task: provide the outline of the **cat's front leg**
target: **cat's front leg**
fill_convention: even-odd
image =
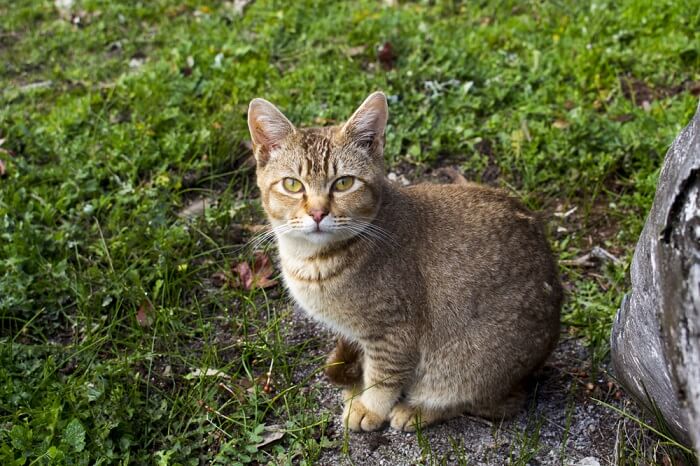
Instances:
[[[413,370],[410,352],[395,348],[388,350],[373,351],[369,348],[365,348],[363,389],[356,388],[345,392],[345,406],[343,417],[346,428],[355,431],[374,431],[379,429],[389,420],[389,414],[401,395],[402,389]]]

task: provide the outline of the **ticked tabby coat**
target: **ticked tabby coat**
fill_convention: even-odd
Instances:
[[[253,99],[247,116],[257,162],[257,180],[266,212],[276,236],[284,281],[294,299],[309,315],[328,326],[341,337],[335,360],[360,358],[355,365],[350,359],[347,371],[328,371],[352,385],[346,392],[344,420],[348,429],[370,431],[381,428],[388,421],[394,429],[409,430],[466,412],[491,418],[509,415],[521,408],[524,400],[523,381],[542,364],[557,343],[562,292],[557,270],[540,222],[520,202],[499,190],[477,185],[420,185],[404,188],[393,185],[385,179],[383,148],[388,112],[386,97],[380,91],[369,96],[347,122],[340,126],[304,129],[295,127],[274,105],[262,99]]]

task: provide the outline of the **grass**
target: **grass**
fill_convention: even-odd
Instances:
[[[293,121],[310,126],[345,119],[370,91],[383,88],[391,98],[386,157],[391,168],[416,177],[438,166],[455,165],[476,181],[494,181],[548,214],[555,252],[568,262],[600,245],[622,261],[591,270],[568,264],[562,270],[571,291],[563,322],[591,347],[592,364],[605,360],[611,319],[628,284],[626,268],[654,193],[657,173],[668,145],[693,114],[698,100],[689,90],[700,78],[700,2],[650,2],[638,0],[582,2],[408,2],[389,8],[380,2],[256,1],[239,16],[228,2],[159,0],[138,3],[77,0],[70,11],[61,12],[49,0],[0,1],[0,158],[7,167],[0,188],[0,456],[1,464],[223,463],[314,463],[329,441],[327,413],[319,416],[314,386],[299,377],[299,368],[318,369],[322,360],[307,356],[319,343],[291,338],[284,323],[290,309],[279,289],[249,291],[218,285],[212,277],[251,257],[243,246],[251,236],[240,226],[262,222],[252,171],[247,166],[245,111],[249,99],[261,95],[278,104]],[[196,197],[210,198],[214,205],[192,220],[176,214]],[[376,47],[389,41],[396,55],[391,68],[377,60]],[[271,445],[258,447],[269,425],[279,425],[285,436]],[[577,211],[566,219],[550,216],[575,207]],[[210,368],[227,376],[200,375]]]

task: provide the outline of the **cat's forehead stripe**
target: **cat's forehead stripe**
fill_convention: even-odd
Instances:
[[[322,132],[311,131],[302,133],[300,144],[303,153],[302,172],[303,176],[324,174],[328,174],[329,161],[332,150],[332,146],[330,138]]]

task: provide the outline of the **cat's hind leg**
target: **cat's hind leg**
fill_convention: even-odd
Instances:
[[[336,346],[327,359],[324,371],[326,376],[332,384],[347,387],[357,385],[362,383],[363,373],[362,360],[364,356],[361,348],[358,344],[340,336],[337,341]]]
[[[526,404],[528,394],[524,384],[520,384],[504,398],[498,401],[487,404],[473,404],[465,407],[465,412],[472,415],[495,421],[512,417],[522,411]]]

